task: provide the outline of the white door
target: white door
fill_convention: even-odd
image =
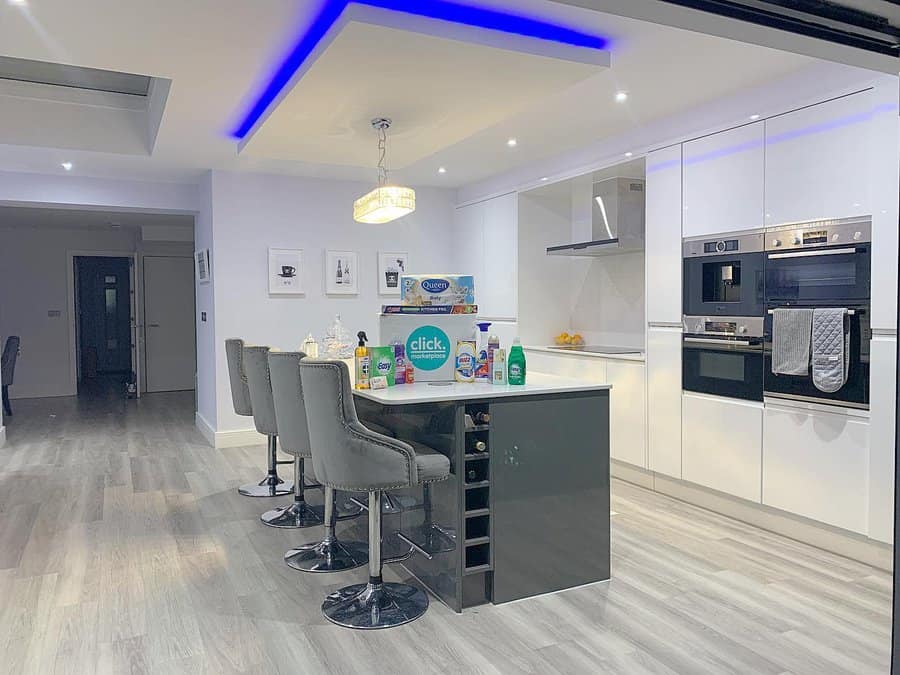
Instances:
[[[647,378],[648,460],[648,468],[653,471],[678,478],[682,478],[682,407],[682,331],[678,328],[652,328],[648,328],[646,360]]]
[[[648,322],[681,325],[682,309],[682,145],[678,145],[649,153],[647,157],[645,239],[646,312]]]
[[[196,363],[193,259],[184,257],[144,257],[144,280],[147,372],[146,379],[148,392],[188,390],[194,389]]]

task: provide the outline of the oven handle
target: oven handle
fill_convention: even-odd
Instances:
[[[855,247],[846,248],[830,249],[816,251],[806,251],[779,253],[769,253],[768,260],[776,259],[797,258],[830,255],[853,254],[858,251]]]
[[[684,342],[707,344],[721,346],[726,345],[745,346],[749,347],[752,343],[748,340],[733,340],[709,339],[690,337],[683,337]]]

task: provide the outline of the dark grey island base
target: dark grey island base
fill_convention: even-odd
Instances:
[[[451,461],[451,478],[421,488],[392,492],[395,512],[384,517],[386,557],[411,543],[421,551],[403,562],[405,568],[455,611],[488,602],[501,603],[610,579],[609,387],[586,384],[560,378],[535,375],[525,388],[493,387],[488,384],[437,386],[420,383],[378,391],[361,391],[355,396],[359,416],[391,428],[400,439],[420,442],[446,455]],[[464,415],[490,414],[489,422],[467,430]],[[478,440],[487,445],[484,453],[476,450]]]

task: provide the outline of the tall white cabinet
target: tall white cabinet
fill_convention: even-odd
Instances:
[[[681,478],[681,327],[682,305],[681,289],[682,189],[682,147],[678,145],[652,152],[647,156],[646,193],[646,254],[647,334],[646,351],[647,395],[647,465],[650,470],[677,478]]]
[[[518,254],[518,201],[516,192],[457,208],[455,218],[455,228],[461,242],[466,243],[456,251],[448,253],[448,257],[454,256],[453,267],[463,273],[468,273],[475,276],[477,302],[479,306],[479,316],[489,319],[515,320],[518,314],[517,299]]]
[[[683,236],[688,237],[761,228],[763,224],[765,156],[764,147],[764,122],[756,122],[683,143]]]

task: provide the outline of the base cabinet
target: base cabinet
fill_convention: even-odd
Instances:
[[[763,404],[749,401],[739,401],[709,396],[685,393],[682,402],[682,461],[683,479],[722,492],[759,503],[761,499]]]
[[[649,327],[647,334],[647,351],[646,355],[647,383],[648,455],[648,468],[653,471],[677,478],[682,478],[681,436],[682,418],[682,334],[679,328]]]
[[[867,508],[869,449],[869,420],[846,415],[767,405],[764,412],[762,502],[766,505],[862,534],[867,532]]]
[[[607,362],[607,380],[613,387],[610,402],[610,456],[614,459],[641,467],[646,469],[645,414],[645,367],[643,363],[611,360]]]

